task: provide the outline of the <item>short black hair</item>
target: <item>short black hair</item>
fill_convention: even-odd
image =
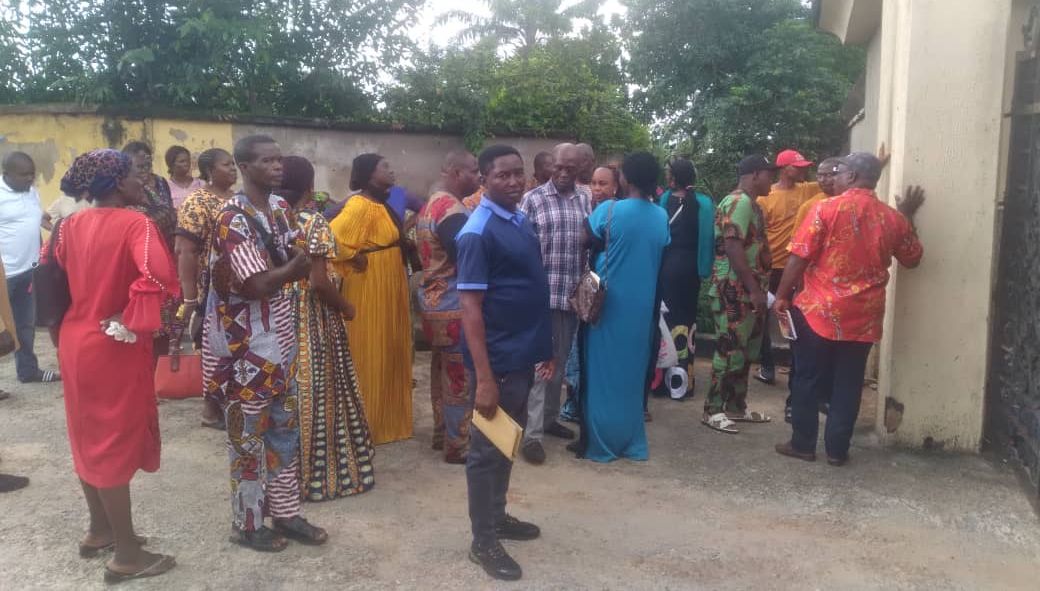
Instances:
[[[675,158],[669,162],[668,166],[675,184],[684,189],[693,186],[696,182],[697,176],[696,169],[692,161],[682,158]]]
[[[153,155],[153,151],[151,147],[147,142],[138,140],[128,142],[123,148],[121,152],[131,155],[142,153],[152,156]]]
[[[164,156],[165,163],[166,163],[168,172],[172,173],[172,170],[177,157],[181,154],[187,154],[190,160],[191,152],[183,146],[178,145],[174,145],[167,150]]]
[[[537,168],[544,165],[547,161],[551,161],[553,157],[552,153],[545,151],[541,151],[535,155],[533,162],[534,166]]]
[[[509,145],[497,144],[485,148],[480,154],[478,158],[478,166],[482,175],[487,175],[493,166],[496,159],[506,156],[515,155],[522,159],[521,155],[517,149]]]
[[[277,191],[278,195],[284,198],[290,205],[295,206],[314,189],[315,169],[309,160],[300,156],[285,156],[282,162],[284,171],[281,188]]]
[[[243,137],[236,142],[234,148],[233,153],[235,161],[240,164],[256,160],[256,147],[265,144],[277,144],[276,140],[269,135],[261,134],[256,134]]]
[[[230,153],[223,149],[219,148],[214,148],[203,151],[197,159],[197,165],[199,172],[199,177],[208,182],[211,180],[210,176],[213,169],[219,156],[224,155],[231,157]]]
[[[614,198],[621,196],[620,175],[621,175],[620,168],[620,164],[616,162],[612,162],[596,167],[593,172],[594,173],[601,168],[608,170],[612,173],[614,183],[616,188]]]
[[[647,151],[638,151],[626,155],[622,164],[622,171],[628,183],[638,188],[643,196],[651,196],[656,193],[658,176],[660,169],[657,159]]]
[[[28,162],[30,164],[35,164],[30,155],[21,151],[14,151],[5,155],[2,161],[2,168],[3,172],[9,172],[11,167],[13,166],[16,161]]]
[[[841,163],[856,174],[856,186],[875,189],[882,173],[883,166],[880,160],[873,154],[861,152],[856,152],[848,155],[841,159]]]
[[[360,191],[366,189],[369,185],[372,177],[380,161],[385,160],[382,155],[375,153],[366,153],[355,157],[352,163],[351,174],[349,188],[353,191]]]

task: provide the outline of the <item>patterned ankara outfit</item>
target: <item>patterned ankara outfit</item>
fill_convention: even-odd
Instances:
[[[255,226],[262,226],[274,241],[269,247],[287,262],[289,245],[296,232],[285,201],[274,195],[269,197],[271,217],[257,211],[242,192],[229,201],[217,221],[210,261],[210,284],[203,335],[203,370],[206,396],[221,405],[226,419],[231,478],[233,525],[239,531],[254,531],[263,526],[263,517],[290,518],[300,513],[298,402],[295,381],[297,346],[290,293],[285,289],[268,298],[253,300],[241,293],[247,279],[276,267]]]
[[[577,185],[571,195],[561,195],[552,180],[526,193],[519,209],[530,221],[539,240],[543,263],[549,281],[555,371],[549,380],[536,379],[528,403],[528,420],[524,438],[525,444],[542,440],[545,428],[557,421],[560,411],[563,380],[566,364],[578,327],[577,316],[571,311],[569,300],[584,270],[588,254],[583,244],[585,221],[591,213],[591,198],[587,186]]]
[[[176,235],[186,238],[195,243],[198,249],[198,263],[197,296],[201,298],[205,296],[208,290],[209,280],[209,264],[214,232],[218,219],[227,200],[217,195],[206,188],[200,188],[187,196],[181,205],[178,215],[178,223]]]
[[[304,497],[311,501],[320,501],[367,492],[375,484],[372,460],[374,452],[357,376],[352,357],[345,318],[338,310],[326,304],[311,288],[309,280],[300,280],[293,285],[299,349],[297,378],[299,397],[301,479]],[[336,257],[336,243],[318,204],[313,202],[295,213],[303,235],[300,247],[313,257],[323,257],[329,261]],[[332,285],[338,285],[341,279],[330,263],[326,267]]]
[[[420,213],[416,228],[418,248],[424,271],[420,295],[424,333],[432,348],[430,390],[434,421],[433,447],[440,450],[443,446],[446,461],[462,463],[465,459],[469,441],[469,432],[472,410],[468,395],[462,349],[461,303],[457,289],[457,276],[455,236],[468,219],[469,211],[460,199],[447,192],[435,192]]]
[[[770,266],[762,213],[755,201],[738,189],[723,199],[716,210],[715,236],[715,260],[709,293],[711,298],[717,338],[712,367],[712,378],[704,409],[710,415],[727,412],[743,414],[748,406],[746,402],[750,365],[760,350],[764,321],[753,313],[750,294],[731,265],[725,250],[725,240],[738,238],[743,244],[748,264],[763,290],[767,288]]]

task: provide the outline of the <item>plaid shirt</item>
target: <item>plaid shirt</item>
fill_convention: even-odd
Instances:
[[[548,277],[550,289],[550,309],[570,311],[569,300],[584,270],[587,253],[582,244],[584,222],[591,212],[591,198],[587,187],[577,186],[573,195],[566,197],[561,196],[553,183],[549,182],[526,193],[519,209],[529,218],[540,241],[543,261]]]

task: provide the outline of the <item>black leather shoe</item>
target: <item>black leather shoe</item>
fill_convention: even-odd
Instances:
[[[499,580],[512,581],[519,580],[522,576],[522,568],[506,552],[501,543],[497,541],[486,546],[478,546],[475,542],[471,547],[470,560],[482,567],[488,575]]]
[[[545,434],[568,440],[575,438],[575,432],[569,428],[563,425],[555,421],[545,428]]]
[[[499,539],[522,541],[527,541],[537,539],[540,535],[540,531],[539,527],[531,523],[523,522],[507,514],[505,519],[496,525],[496,534]]]
[[[521,452],[526,461],[535,465],[540,465],[544,463],[546,456],[544,449],[541,443],[537,441],[533,441],[524,445]]]
[[[29,480],[27,477],[5,474],[0,474],[0,493],[11,492],[27,487],[29,484]]]

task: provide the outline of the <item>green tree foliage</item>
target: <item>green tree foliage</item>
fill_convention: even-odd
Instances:
[[[426,125],[463,131],[470,149],[478,150],[486,138],[498,134],[525,134],[573,137],[591,144],[601,153],[616,153],[649,146],[649,137],[645,127],[630,113],[627,98],[620,84],[621,77],[616,64],[621,51],[613,38],[600,32],[583,39],[558,39],[539,44],[526,55],[503,58],[496,56],[494,43],[481,44],[472,50],[436,51],[420,56],[413,64],[399,73],[399,82],[387,92],[387,117],[401,125]]]
[[[771,153],[794,146],[811,158],[834,154],[843,144],[844,130],[838,113],[849,90],[864,66],[861,50],[841,46],[837,40],[812,29],[807,9],[797,0],[626,0],[629,17],[625,25],[630,55],[629,74],[641,88],[634,100],[644,118],[654,121],[655,135],[667,152],[691,157],[697,164],[706,188],[717,196],[733,189],[736,161],[751,152]]]
[[[562,0],[480,0],[491,14],[488,18],[470,12],[457,10],[449,11],[439,17],[438,23],[460,22],[466,25],[466,29],[456,39],[462,43],[473,42],[488,43],[498,47],[506,46],[514,48],[522,55],[526,55],[541,42],[550,39],[556,39],[572,32],[574,18],[594,18],[603,0],[581,0],[564,8]]]
[[[19,48],[20,39],[10,21],[0,19],[0,103],[8,103],[17,101],[19,88],[25,79],[28,73],[25,68]],[[4,9],[0,7],[0,14],[2,14]]]
[[[25,101],[71,100],[107,104],[133,103],[217,111],[363,119],[374,111],[365,91],[374,85],[383,62],[395,62],[409,46],[402,24],[413,16],[422,0],[390,0],[355,2],[348,0],[104,0],[91,2],[76,0],[28,1],[29,18],[24,38],[24,56],[33,74],[19,89]]]

